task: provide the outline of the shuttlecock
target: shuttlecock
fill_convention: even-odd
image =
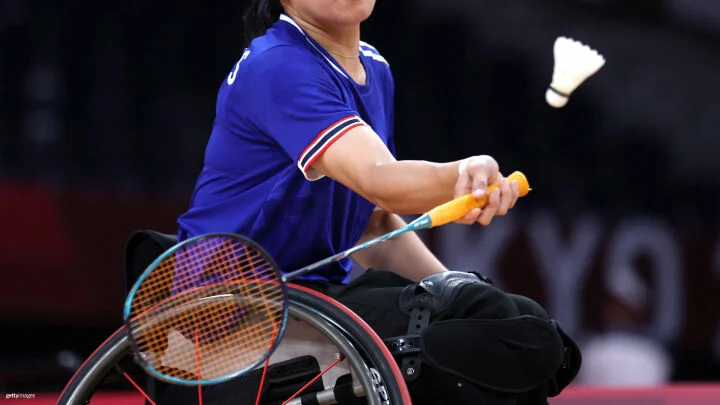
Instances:
[[[558,37],[554,45],[554,67],[552,81],[546,92],[546,100],[551,107],[560,108],[564,107],[567,103],[571,94],[585,81],[599,70],[605,63],[605,58],[596,51],[578,41],[564,37]]]

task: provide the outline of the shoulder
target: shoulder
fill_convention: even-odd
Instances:
[[[286,94],[301,91],[309,86],[331,89],[335,87],[331,75],[315,55],[306,49],[295,45],[280,44],[267,47],[257,46],[249,47],[234,67],[227,80],[231,97],[254,98],[261,99],[275,97],[279,94]]]
[[[340,88],[332,75],[312,53],[305,49],[292,45],[277,45],[263,49],[251,46],[230,74],[225,84],[225,96],[235,108],[243,106],[249,114],[268,115],[268,108],[278,108],[293,109],[302,108],[301,103],[308,103],[312,100],[340,97]]]
[[[342,80],[320,56],[307,49],[296,46],[276,46],[257,55],[248,65],[248,71],[245,77],[252,87],[258,88],[269,97],[278,94],[331,94],[336,95],[340,94],[342,86]]]
[[[256,50],[251,48],[247,51],[249,53],[247,59],[244,63],[247,72],[252,75],[278,75],[276,76],[295,74],[318,74],[324,72],[323,66],[321,62],[315,55],[304,48],[293,45],[276,45],[269,48]],[[292,77],[284,77],[284,79],[292,79]]]

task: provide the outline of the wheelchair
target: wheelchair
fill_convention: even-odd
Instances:
[[[361,404],[380,405],[411,404],[410,396],[402,374],[393,355],[381,338],[356,314],[335,300],[311,289],[299,285],[288,284],[289,320],[282,341],[270,358],[266,372],[263,377],[263,366],[228,382],[199,388],[174,386],[172,390],[163,390],[169,386],[150,377],[132,360],[131,343],[124,326],[120,328],[95,350],[78,369],[59,396],[58,404],[65,405],[91,404],[93,395],[109,385],[124,381],[135,387],[146,400],[146,404],[165,403],[180,403],[178,396],[182,396],[184,404],[194,395],[196,404],[199,394],[205,404],[319,404]],[[125,248],[125,262],[126,280],[128,290],[152,261],[177,243],[177,237],[143,229],[132,234]]]

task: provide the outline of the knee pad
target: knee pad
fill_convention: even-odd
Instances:
[[[420,334],[428,325],[431,316],[445,309],[452,301],[463,287],[469,284],[490,284],[477,275],[472,273],[449,271],[431,275],[425,278],[418,283],[407,286],[398,297],[398,307],[405,314],[409,316],[409,325],[405,336],[383,339],[393,355],[402,357],[400,367],[407,382],[411,382],[418,378],[422,362],[422,342]]]
[[[507,294],[512,300],[515,304],[517,308],[520,315],[532,315],[539,318],[546,320],[550,320],[551,318],[543,307],[533,300],[527,297],[521,295],[513,294]]]
[[[474,273],[461,272],[457,271],[447,271],[428,276],[416,284],[412,284],[404,289],[399,298],[399,309],[409,316],[414,308],[424,308],[433,314],[442,311],[458,294],[463,287],[469,284],[477,284],[492,285],[487,281]]]
[[[581,368],[582,358],[581,350],[577,344],[562,328],[557,321],[551,318],[543,307],[528,297],[513,294],[509,294],[515,303],[521,315],[532,315],[542,319],[547,320],[555,327],[561,338],[563,344],[562,361],[560,367],[548,382],[547,387],[547,396],[553,397],[559,395],[565,387],[573,381]]]

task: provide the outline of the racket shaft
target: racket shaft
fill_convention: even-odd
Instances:
[[[324,266],[341,260],[348,257],[357,252],[361,251],[405,233],[430,228],[430,221],[427,215],[422,216],[410,224],[391,232],[366,242],[317,262],[295,271],[288,273],[284,276],[284,280],[288,281],[300,276],[316,270]]]

